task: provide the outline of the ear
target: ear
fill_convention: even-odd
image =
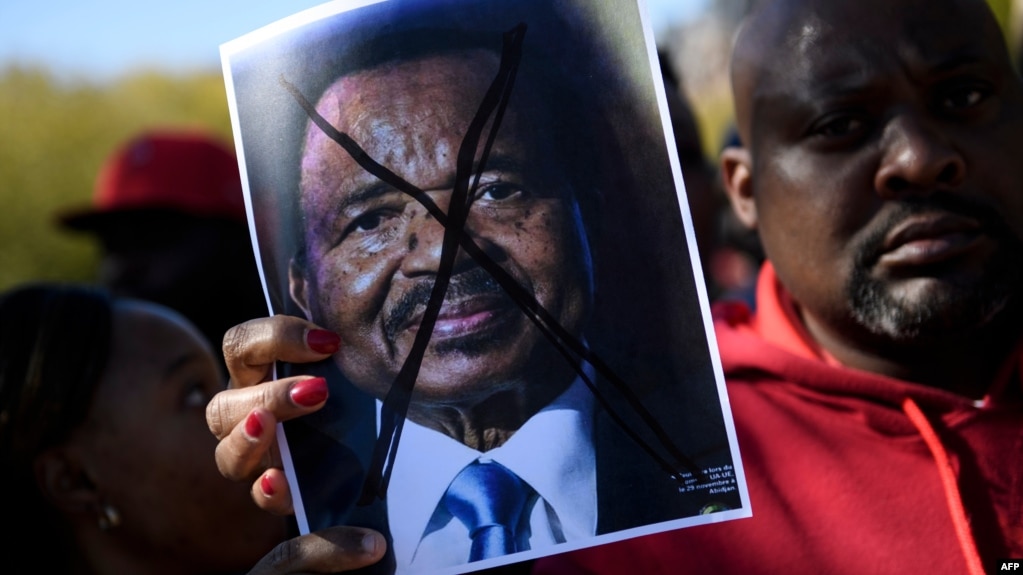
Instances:
[[[96,487],[76,453],[68,448],[63,446],[50,449],[37,456],[34,462],[34,471],[37,484],[45,499],[60,511],[71,514],[91,512],[100,506],[100,498]]]
[[[720,164],[723,186],[738,220],[749,229],[756,229],[758,221],[757,209],[755,204],[752,183],[752,162],[748,149],[741,147],[727,147],[722,152],[720,158]]]
[[[305,277],[305,267],[298,263],[293,256],[289,262],[289,292],[292,299],[301,310],[308,320],[312,320],[308,298],[309,294],[308,283]]]

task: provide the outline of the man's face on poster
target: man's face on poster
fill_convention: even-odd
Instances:
[[[444,227],[418,201],[367,173],[335,142],[314,125],[308,129],[301,167],[301,208],[305,223],[304,250],[291,264],[291,295],[311,320],[340,334],[343,346],[334,359],[347,378],[377,398],[383,398],[410,353],[440,268]],[[536,113],[526,80],[520,76],[491,152],[480,174],[465,228],[467,236],[572,334],[580,333],[590,297],[589,259],[573,191],[556,157],[557,144],[542,137],[546,116]],[[386,64],[340,78],[322,96],[316,108],[327,121],[358,143],[374,160],[422,191],[446,214],[454,185],[459,147],[499,64],[497,56],[483,50],[451,53]],[[412,411],[422,404],[463,409],[497,397],[520,398],[529,392],[551,398],[570,384],[573,371],[497,282],[463,250],[458,249],[447,293],[421,366],[414,393]]]

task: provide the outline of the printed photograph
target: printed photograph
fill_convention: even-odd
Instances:
[[[750,516],[749,503],[709,313],[709,307],[652,33],[639,0],[387,0],[379,2],[332,2],[291,16],[220,47],[250,226],[270,313],[296,315],[341,335],[341,350],[320,364],[278,365],[278,377],[311,372],[331,382],[327,407],[284,424],[280,439],[300,530],[307,532],[337,524],[375,527],[389,538],[388,556],[371,570],[376,573],[463,573],[646,534]]]

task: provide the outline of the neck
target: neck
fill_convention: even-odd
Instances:
[[[849,338],[850,329],[834,330],[804,312],[803,319],[807,329],[820,346],[845,366],[948,391],[976,399],[983,397],[1001,372],[1016,348],[1020,338],[1019,322],[1002,322],[971,333],[956,332],[942,338],[933,338],[925,343],[894,342],[874,336],[865,336],[859,339]]]
[[[148,575],[167,575],[189,573],[194,571],[179,563],[175,563],[167,557],[135,552],[127,548],[128,544],[124,535],[115,531],[125,527],[121,526],[105,532],[92,524],[79,526],[76,537],[83,557],[82,570],[76,571],[76,575],[111,575],[123,573],[144,573]]]
[[[502,446],[530,418],[567,389],[573,378],[569,378],[563,385],[551,385],[546,381],[538,381],[492,394],[481,400],[471,402],[438,404],[413,401],[408,414],[409,419],[419,424],[444,434],[474,449],[484,452]]]

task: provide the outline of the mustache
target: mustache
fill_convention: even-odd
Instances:
[[[891,204],[893,208],[879,221],[873,224],[873,229],[861,240],[856,252],[857,263],[864,266],[869,265],[881,258],[884,251],[885,239],[892,229],[911,216],[927,213],[944,212],[975,219],[980,225],[983,232],[1008,245],[1015,245],[1017,249],[1023,249],[1023,241],[1015,235],[1005,217],[993,206],[956,194],[938,192],[926,198],[917,200],[906,200]]]
[[[408,325],[419,310],[428,307],[434,284],[434,280],[424,279],[402,294],[391,310],[387,311],[384,323],[385,334],[392,340],[403,327]],[[508,296],[498,282],[484,269],[477,267],[451,277],[445,295],[445,301],[454,301],[482,296],[499,297],[504,298]]]

